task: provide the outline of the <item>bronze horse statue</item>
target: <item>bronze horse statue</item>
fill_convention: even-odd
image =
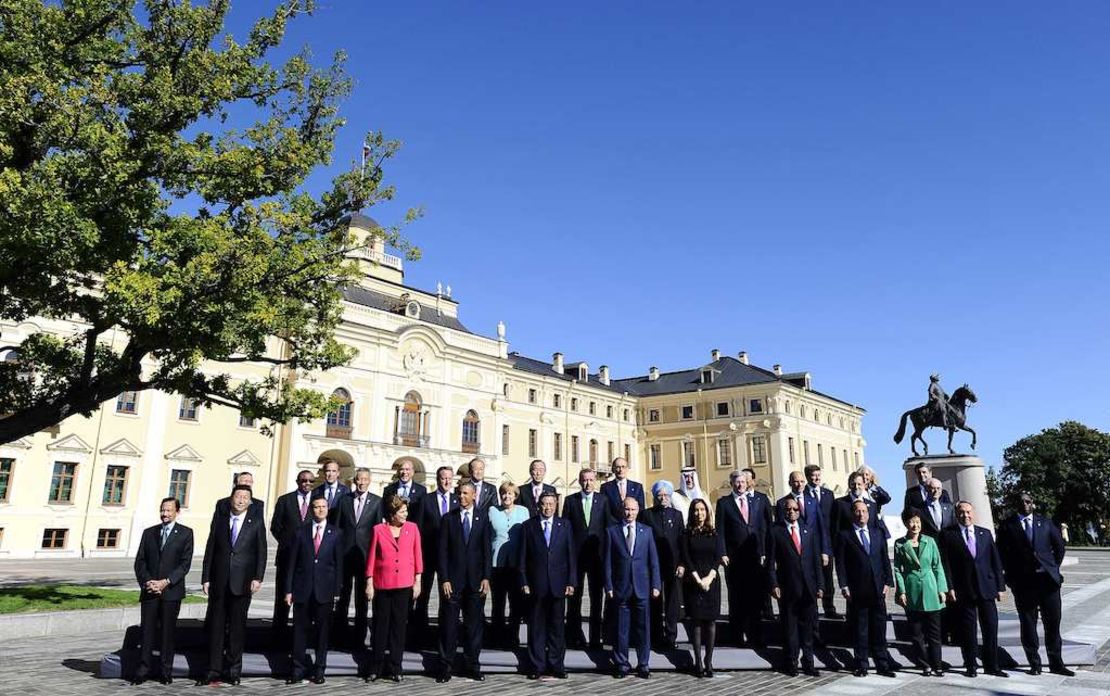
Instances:
[[[924,449],[924,453],[928,455],[928,446],[922,437],[922,432],[928,427],[939,427],[948,430],[948,449],[950,454],[955,454],[952,445],[953,434],[959,429],[972,434],[971,448],[975,449],[977,441],[976,431],[966,425],[966,411],[968,404],[977,402],[977,397],[968,385],[964,384],[953,393],[949,400],[948,425],[946,429],[941,413],[927,404],[910,410],[902,414],[899,428],[893,438],[895,443],[900,443],[905,435],[907,418],[913,422],[914,430],[910,440],[914,456],[919,455],[914,441],[920,441]]]

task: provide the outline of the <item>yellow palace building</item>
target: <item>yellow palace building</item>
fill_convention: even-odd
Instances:
[[[525,481],[531,459],[545,459],[549,480],[561,493],[576,490],[577,471],[589,465],[607,476],[609,461],[621,455],[630,462],[633,478],[650,483],[665,478],[675,482],[683,465],[697,468],[703,490],[714,496],[727,489],[728,472],[739,467],[755,469],[759,487],[772,496],[785,493],[788,472],[810,463],[822,464],[830,487],[843,489],[847,471],[863,463],[862,408],[811,389],[810,375],[754,366],[743,351],[732,358],[711,350],[707,362],[687,370],[613,379],[607,366],[568,361],[557,351],[548,362],[512,353],[501,323],[492,337],[474,333],[463,324],[449,290],[422,291],[405,285],[402,259],[385,253],[379,242],[364,252],[362,282],[346,290],[338,339],[358,351],[350,364],[319,374],[298,376],[299,383],[342,398],[347,404],[321,421],[277,426],[271,436],[227,407],[200,408],[181,396],[153,391],[123,394],[89,417],[73,417],[49,429],[0,447],[0,557],[134,556],[143,528],[157,522],[158,500],[175,495],[182,503],[181,521],[195,529],[198,549],[203,547],[215,501],[227,495],[235,472],[252,472],[256,496],[266,501],[267,519],[277,496],[292,490],[299,469],[317,470],[322,456],[338,460],[345,481],[357,466],[372,470],[373,490],[380,493],[402,461],[412,462],[417,480],[431,487],[438,466],[460,467],[475,455],[487,460],[487,480]],[[65,336],[81,328],[77,323],[41,320],[0,326],[12,344],[41,330]],[[350,224],[355,235],[367,236],[377,225],[370,218],[355,215]],[[240,364],[241,377],[266,375],[270,366]]]

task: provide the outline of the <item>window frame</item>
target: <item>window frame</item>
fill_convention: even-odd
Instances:
[[[61,551],[66,550],[68,543],[68,536],[69,528],[44,528],[40,544],[40,550],[57,551]],[[61,534],[60,545],[55,544],[59,531]],[[47,540],[49,534],[50,536],[51,545],[47,545]]]
[[[649,445],[649,469],[652,471],[658,471],[662,470],[661,443],[654,443]]]
[[[105,476],[104,487],[102,493],[101,505],[105,507],[124,507],[126,503],[129,471],[130,467],[122,465],[108,465],[105,472]],[[118,502],[109,499],[110,493],[117,492],[118,487]],[[112,476],[114,470],[122,470],[122,476]]]
[[[51,480],[47,503],[51,505],[74,505],[73,496],[76,491],[76,479],[79,468],[79,462],[55,461],[52,470]],[[64,500],[57,499],[67,482],[69,483],[68,497]],[[59,471],[58,466],[65,467],[72,467],[72,470],[63,469]]]
[[[177,498],[182,509],[187,509],[191,493],[192,475],[192,469],[171,469],[169,479],[167,493],[166,497],[172,497]],[[181,481],[176,480],[174,475],[178,473],[184,474],[184,491],[182,496],[178,498],[177,486],[181,485]]]
[[[0,482],[2,482],[2,486],[0,486],[0,504],[10,503],[11,491],[14,485],[14,477],[16,466],[16,462],[15,458],[0,458]]]
[[[182,395],[179,404],[178,421],[188,423],[199,423],[200,419],[200,407],[197,399]],[[191,417],[186,414],[192,413]]]
[[[679,411],[680,416],[680,420],[686,421],[687,420],[696,420],[697,416],[696,408],[696,404],[682,404]],[[686,415],[686,409],[689,409],[690,415]]]
[[[119,550],[122,536],[122,528],[98,528],[97,534],[96,545],[96,550]],[[106,543],[109,541],[113,543]]]
[[[134,416],[138,416],[138,409],[139,391],[125,390],[117,396],[115,408],[115,413],[119,415]],[[124,401],[126,395],[132,395],[130,402]],[[130,404],[130,411],[121,407],[128,403]]]

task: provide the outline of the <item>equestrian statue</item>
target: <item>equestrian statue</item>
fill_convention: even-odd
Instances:
[[[948,431],[948,449],[950,454],[955,454],[952,445],[953,434],[958,430],[969,432],[972,436],[971,448],[975,450],[977,439],[976,432],[966,424],[966,412],[968,405],[977,402],[977,397],[967,384],[962,385],[949,397],[941,386],[939,374],[932,374],[928,391],[928,402],[924,405],[910,410],[902,414],[899,428],[893,439],[895,443],[900,443],[905,436],[907,419],[913,422],[914,431],[910,439],[912,453],[917,457],[916,441],[920,442],[924,449],[924,454],[928,455],[928,446],[922,437],[923,430],[930,427],[941,428]]]

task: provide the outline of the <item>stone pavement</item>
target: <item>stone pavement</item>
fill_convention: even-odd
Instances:
[[[925,679],[906,671],[893,680],[875,676],[862,679],[827,671],[821,679],[791,678],[767,671],[722,673],[711,682],[696,680],[686,675],[658,672],[648,681],[630,678],[620,682],[602,674],[574,674],[567,682],[530,682],[517,675],[491,675],[483,685],[460,678],[444,686],[423,675],[410,676],[402,687],[391,684],[365,684],[352,678],[335,678],[322,686],[287,687],[275,679],[248,679],[239,687],[214,687],[242,694],[308,691],[339,695],[405,690],[405,694],[447,696],[463,688],[469,693],[497,693],[503,696],[518,696],[604,690],[608,694],[669,695],[677,689],[709,690],[744,695],[815,693],[865,696],[896,693],[948,696],[989,693],[1025,694],[1110,695],[1110,553],[1091,551],[1070,551],[1080,562],[1065,570],[1063,629],[1065,636],[1100,644],[1098,663],[1067,679],[1051,675],[1033,677],[1014,671],[1009,679],[981,676],[975,680],[951,674],[941,679]],[[115,631],[73,637],[47,637],[0,642],[0,672],[4,673],[3,694],[71,694],[83,696],[118,693],[121,689],[157,693],[197,692],[190,682],[179,681],[169,688],[153,683],[131,688],[116,680],[105,680],[95,677],[102,654],[118,649],[124,636]],[[116,572],[100,563],[89,569],[89,584],[125,584],[131,581],[125,573]],[[55,569],[72,580],[81,575],[82,565],[71,560]],[[33,574],[40,579],[56,572],[39,561],[34,563]],[[9,568],[14,562],[0,561],[0,576],[10,580]],[[33,572],[19,571],[20,578]]]

